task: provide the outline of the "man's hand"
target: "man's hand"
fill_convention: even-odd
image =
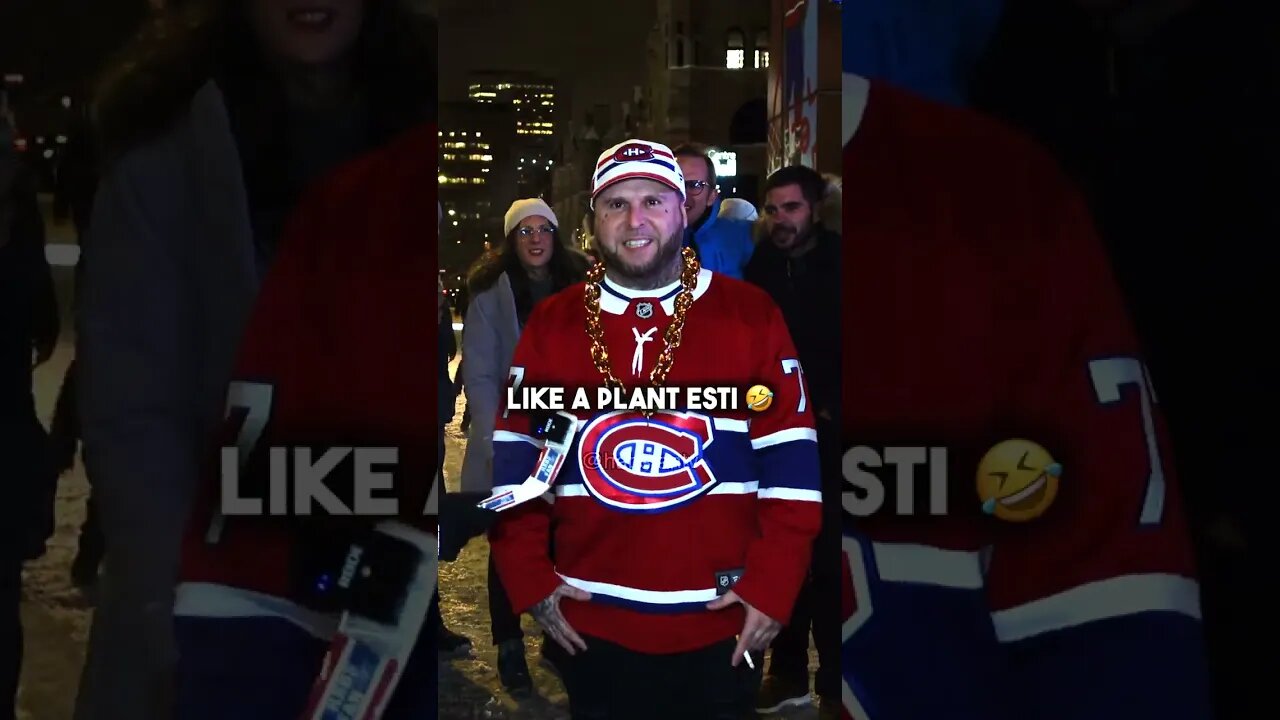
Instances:
[[[746,651],[753,650],[762,653],[768,648],[782,628],[782,623],[771,618],[742,599],[732,590],[707,605],[708,610],[718,610],[726,608],[736,603],[741,603],[746,609],[746,619],[731,661],[732,666],[737,667]]]
[[[532,607],[529,612],[543,629],[572,656],[576,654],[575,647],[584,651],[587,649],[585,642],[567,622],[562,613],[559,606],[561,598],[567,597],[574,600],[585,601],[590,600],[590,593],[561,583],[552,594]]]

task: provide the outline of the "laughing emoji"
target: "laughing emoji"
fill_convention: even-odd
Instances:
[[[1012,439],[1001,442],[989,450],[979,463],[977,473],[977,491],[985,513],[1004,520],[1019,522],[1030,520],[1042,515],[1055,499],[1063,467],[1054,460],[1047,450],[1038,444],[1024,439]]]

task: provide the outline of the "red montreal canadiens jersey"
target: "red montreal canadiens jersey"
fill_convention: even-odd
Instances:
[[[716,596],[720,575],[741,575],[733,590],[770,617],[786,622],[806,571],[821,511],[816,437],[801,367],[779,310],[763,291],[728,277],[702,270],[666,387],[733,386],[739,394],[738,411],[678,410],[657,413],[648,421],[637,411],[571,410],[580,421],[573,447],[548,495],[500,513],[491,535],[492,550],[515,610],[522,612],[549,595],[562,581],[593,594],[589,602],[565,600],[561,609],[576,631],[647,653],[680,652],[705,647],[739,633],[745,616],[740,604],[719,612],[704,609]],[[521,336],[511,368],[512,385],[565,387],[567,406],[579,387],[594,395],[604,381],[591,360],[582,284],[550,297],[536,308]],[[649,385],[648,377],[663,346],[679,285],[639,294],[602,282],[601,318],[613,373],[630,389]],[[493,433],[495,489],[521,484],[535,469],[540,452],[528,412],[502,410]],[[773,390],[772,404],[762,412],[747,411],[741,395],[754,384]],[[554,533],[554,563],[548,555],[549,534]]]
[[[928,516],[928,500],[916,495],[914,520],[886,507],[871,517],[846,517],[843,658],[846,714],[876,720],[963,720],[1208,718],[1200,634],[1198,594],[1179,493],[1160,409],[1106,259],[1082,200],[1044,153],[1018,135],[968,111],[946,108],[872,82],[865,105],[845,107],[846,119],[862,115],[844,151],[846,233],[843,422],[847,445],[919,445],[948,448],[946,515]],[[1062,467],[1056,498],[1039,518],[1014,523],[986,513],[976,491],[978,461],[993,444],[1021,437],[1043,446]],[[855,96],[846,76],[846,104]],[[853,78],[853,90],[869,86]]]
[[[241,474],[242,487],[267,472],[267,447],[315,446],[315,459],[331,447],[395,448],[399,455],[394,480],[401,518],[420,529],[436,533],[436,517],[424,514],[436,466],[436,424],[430,420],[436,393],[435,289],[430,282],[436,275],[436,218],[429,208],[436,192],[435,163],[437,132],[434,125],[422,127],[339,169],[301,201],[285,233],[246,327],[228,400],[228,418],[223,436],[212,444],[203,488],[186,533],[176,613],[184,615],[224,616],[273,615],[286,618],[323,637],[334,628],[333,618],[318,616],[286,600],[293,535],[278,518],[229,517],[220,543],[206,544],[206,534],[219,499],[219,447],[241,444],[248,452],[249,464]],[[386,473],[391,467],[382,463],[373,468]],[[374,493],[387,498],[391,490]]]

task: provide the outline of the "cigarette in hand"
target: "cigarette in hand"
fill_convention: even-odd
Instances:
[[[751,670],[755,670],[755,665],[748,650],[744,650],[743,656],[748,666]],[[740,640],[740,636],[737,636],[736,639]]]

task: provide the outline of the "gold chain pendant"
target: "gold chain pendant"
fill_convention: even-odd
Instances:
[[[664,334],[665,345],[658,357],[649,377],[653,387],[660,387],[666,380],[674,361],[674,353],[681,343],[686,314],[693,303],[693,294],[701,266],[691,248],[682,249],[683,269],[681,275],[681,289],[674,302],[674,315]],[[604,378],[607,387],[620,389],[625,393],[627,388],[612,372],[600,317],[601,283],[605,274],[604,263],[598,263],[589,270],[585,296],[587,315],[586,329],[591,342],[591,354],[594,365]],[[653,411],[641,411],[646,419],[652,418]]]

